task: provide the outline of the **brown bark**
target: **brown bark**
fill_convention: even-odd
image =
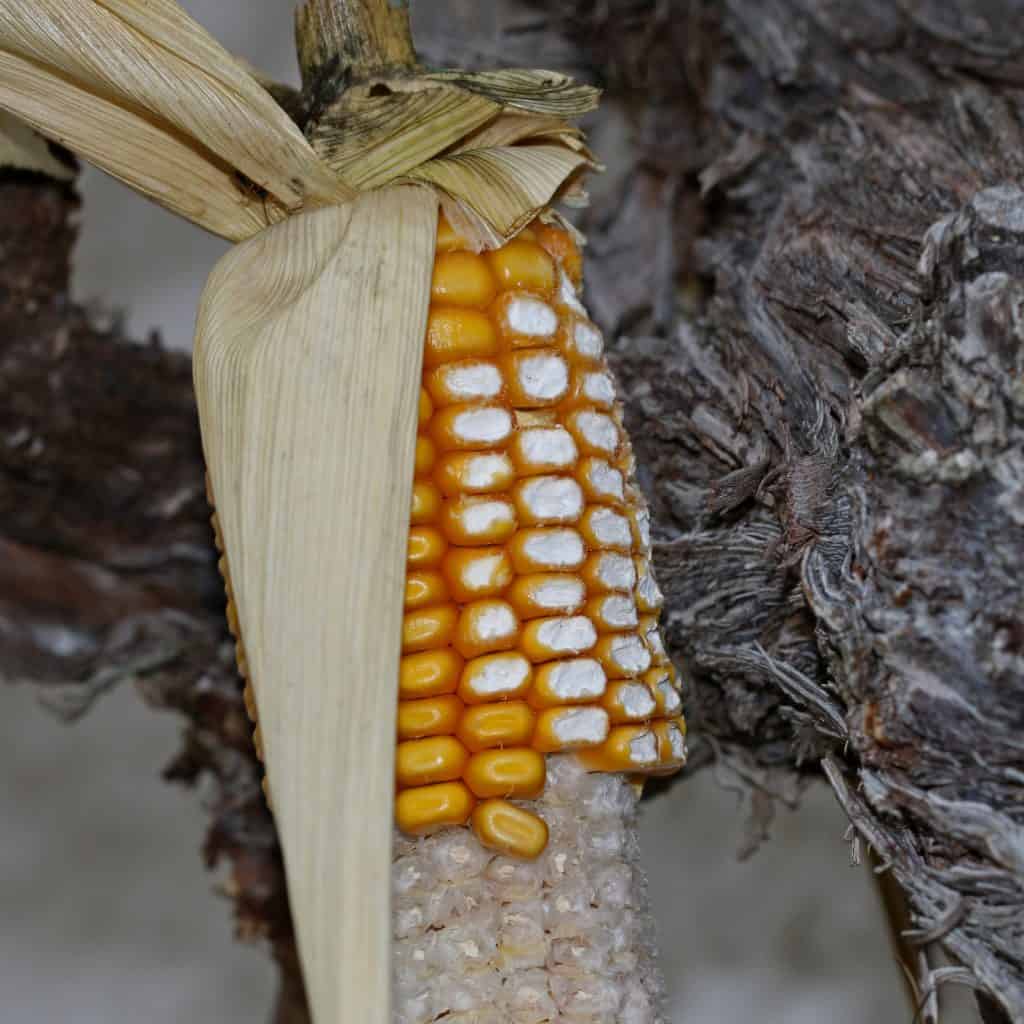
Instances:
[[[1024,193],[1016,185],[1024,170],[1024,7],[1006,0],[896,5],[869,0],[826,6],[799,0],[729,0],[725,3],[578,0],[521,19],[527,5],[496,5],[509,30],[498,48],[506,62],[571,66],[610,88],[596,140],[623,124],[632,136],[626,158],[584,219],[591,238],[588,301],[608,330],[648,493],[653,497],[671,643],[690,681],[695,767],[718,757],[749,785],[753,846],[778,799],[794,799],[802,783],[825,772],[852,821],[905,891],[920,944],[938,943],[966,970],[948,977],[983,989],[990,1018],[1024,1023],[1024,593],[1019,566],[1024,552]],[[169,774],[187,782],[209,772],[220,784],[206,856],[231,858],[240,930],[270,937],[286,973],[279,1021],[303,1020],[280,861],[223,629],[186,359],[128,342],[69,303],[66,290],[74,195],[45,180],[7,172],[0,183],[0,544],[0,673],[37,682],[53,704],[73,715],[118,679],[137,678],[148,698],[187,716],[187,745]]]

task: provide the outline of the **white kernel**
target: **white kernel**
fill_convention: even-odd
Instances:
[[[619,444],[619,432],[617,426],[612,418],[604,414],[587,410],[578,413],[575,419],[576,426],[587,443],[595,449],[611,454],[615,452]]]
[[[467,563],[462,573],[462,582],[468,590],[481,590],[491,586],[504,560],[503,554],[498,553],[478,557]]]
[[[579,708],[565,711],[553,720],[552,731],[559,742],[568,744],[581,742],[597,744],[603,742],[607,737],[609,729],[609,720],[606,710],[599,708]]]
[[[573,339],[576,350],[585,357],[595,359],[600,357],[603,352],[603,340],[600,332],[590,321],[577,321],[574,327]]]
[[[450,364],[443,368],[442,376],[444,387],[452,397],[465,401],[493,398],[499,394],[503,384],[500,370],[493,364],[485,362]]]
[[[629,758],[632,763],[638,765],[647,765],[655,763],[658,759],[658,747],[657,740],[653,732],[646,731],[629,740]]]
[[[500,454],[481,454],[474,456],[465,463],[464,478],[466,488],[478,490],[494,486],[497,481],[509,476],[510,464],[507,456]]]
[[[683,760],[686,755],[685,739],[682,732],[675,724],[668,726],[667,733],[671,750],[674,758],[678,760]]]
[[[590,619],[585,616],[575,616],[563,618],[555,618],[542,621],[537,628],[537,641],[555,655],[578,654],[593,647],[597,640],[596,631]]]
[[[608,552],[600,555],[597,571],[597,576],[601,583],[610,590],[621,591],[631,591],[636,584],[636,571],[632,559],[625,555]]]
[[[608,626],[617,629],[624,629],[636,626],[638,620],[635,602],[631,597],[623,595],[614,595],[605,598],[601,604],[601,616]]]
[[[548,531],[531,536],[525,540],[523,550],[527,557],[536,564],[553,568],[570,568],[578,565],[585,555],[582,537],[574,530],[566,529]]]
[[[589,524],[596,540],[599,544],[609,546],[630,548],[632,541],[632,535],[628,519],[610,509],[599,507],[594,507],[589,514]]]
[[[663,710],[666,715],[673,715],[678,714],[681,709],[681,699],[669,680],[662,680],[656,687],[659,693]]]
[[[660,630],[656,622],[652,622],[644,632],[644,639],[649,649],[654,657],[663,660],[667,660],[667,654],[661,634]]]
[[[464,507],[460,516],[463,527],[471,535],[484,535],[494,527],[515,522],[514,508],[506,501],[485,501],[475,502]]]
[[[531,479],[522,485],[519,493],[529,512],[539,520],[568,523],[576,521],[583,512],[584,503],[582,491],[576,481],[569,477],[543,476]]]
[[[550,428],[533,428],[521,431],[518,436],[521,452],[526,463],[547,465],[557,468],[569,468],[574,464],[578,456],[577,447],[571,435],[560,426]]]
[[[597,661],[589,658],[580,658],[560,662],[554,665],[547,678],[551,690],[560,700],[571,701],[576,700],[585,701],[599,698],[603,695],[606,685],[606,677],[603,669]]]
[[[496,604],[484,607],[475,614],[472,621],[474,634],[482,641],[490,641],[514,636],[518,628],[518,619],[511,606],[504,604]]]
[[[641,507],[634,511],[634,521],[636,525],[642,549],[646,552],[650,550],[651,545],[650,522],[650,515],[649,510],[645,507]]]
[[[622,473],[603,460],[595,459],[588,464],[587,475],[587,481],[594,492],[602,497],[620,501],[624,500],[624,482]]]
[[[637,584],[636,591],[638,602],[646,609],[652,609],[659,608],[663,602],[663,596],[652,572],[648,571],[641,576]]]
[[[583,582],[576,577],[567,575],[563,578],[545,580],[533,587],[530,593],[531,600],[539,608],[551,611],[567,611],[577,609],[585,598],[585,588]]]
[[[619,702],[627,715],[632,719],[640,719],[649,717],[656,711],[656,703],[647,686],[642,683],[628,683],[617,690]]]
[[[586,310],[580,302],[578,298],[576,290],[572,282],[566,274],[560,268],[559,273],[559,297],[562,303],[566,306],[582,316],[586,316]]]
[[[505,440],[512,431],[512,419],[508,410],[496,408],[468,409],[455,416],[452,426],[453,433],[464,443],[473,443],[492,444]]]
[[[519,386],[525,395],[535,401],[553,401],[563,396],[568,390],[569,376],[567,364],[560,356],[545,353],[523,357],[517,362],[516,369]]]
[[[609,407],[615,401],[615,386],[609,374],[601,372],[585,373],[583,380],[582,392],[585,397],[596,404]]]
[[[521,655],[515,652],[496,657],[493,656],[474,672],[472,679],[472,690],[478,696],[500,696],[518,691],[525,683],[531,671],[530,663]]]
[[[618,668],[632,676],[646,671],[651,665],[651,655],[640,639],[635,634],[620,636],[615,636],[612,641],[610,651],[610,658]]]
[[[519,297],[509,302],[506,313],[508,326],[514,333],[534,337],[550,337],[556,332],[558,325],[557,315],[553,309],[541,300],[530,297]]]

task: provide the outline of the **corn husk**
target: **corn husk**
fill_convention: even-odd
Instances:
[[[436,227],[436,197],[426,188],[396,188],[370,194],[344,206],[299,215],[237,247],[214,270],[199,309],[194,368],[204,447],[261,726],[269,785],[285,858],[291,904],[314,1018],[320,1024],[389,1024],[390,861],[397,678],[419,383]]]

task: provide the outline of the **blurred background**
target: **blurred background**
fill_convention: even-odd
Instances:
[[[130,687],[112,693],[73,728],[61,724],[40,707],[32,691],[7,687],[0,695],[0,862],[0,1020],[5,1024],[116,1024],[120,1022],[230,1024],[266,1020],[272,1000],[276,974],[264,950],[235,942],[229,907],[199,857],[205,822],[201,794],[188,793],[163,783],[159,773],[177,749],[179,726],[173,715],[148,710]],[[735,797],[706,773],[644,806],[641,838],[662,937],[662,965],[669,984],[672,1024],[724,1024],[755,1019],[761,1024],[909,1024],[912,1017],[874,888],[865,868],[852,866],[845,819],[824,786],[810,790],[799,813],[781,812],[770,840],[749,862],[735,860],[743,825]],[[173,348],[189,347],[198,297],[209,270],[225,247],[90,169],[82,178],[84,201],[75,283],[76,297],[125,317],[129,333],[143,340],[156,329]],[[224,43],[281,81],[295,81],[290,0],[185,0],[183,5]],[[437,0],[418,5],[422,32],[446,32],[462,4]],[[952,998],[944,1024],[976,1020],[967,998]]]

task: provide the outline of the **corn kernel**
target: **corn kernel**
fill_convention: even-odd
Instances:
[[[615,384],[610,374],[604,371],[581,367],[576,369],[572,373],[568,390],[563,404],[563,408],[595,408],[607,411],[612,409],[616,398]]]
[[[439,218],[439,223],[436,247],[436,251],[440,253],[459,251],[466,251],[471,248],[469,244],[453,227],[443,212]]]
[[[661,766],[678,767],[685,763],[686,755],[685,739],[686,735],[686,725],[683,717],[673,717],[673,720],[656,722],[653,727],[659,744],[659,761]]]
[[[452,736],[436,736],[428,738],[401,742],[396,745],[396,780],[401,787],[423,786],[435,783],[451,781],[461,777],[469,756],[462,744]]]
[[[519,634],[519,621],[512,606],[504,601],[490,599],[471,602],[462,609],[452,642],[454,647],[467,659],[494,652],[511,650],[515,647]]]
[[[529,704],[537,709],[599,700],[605,694],[606,676],[600,664],[592,658],[576,658],[552,662],[540,666],[535,670],[534,681],[528,696]]]
[[[431,424],[431,435],[438,449],[444,452],[452,450],[485,450],[503,446],[513,431],[513,421],[510,412],[501,406],[469,406],[459,405],[447,407],[435,414]]]
[[[514,352],[500,362],[510,401],[518,410],[556,406],[569,392],[569,369],[563,358],[556,353],[544,350],[529,349]]]
[[[539,713],[532,742],[533,747],[542,752],[556,752],[585,749],[603,744],[609,735],[609,720],[607,712],[601,707],[589,706],[550,707]]]
[[[521,651],[533,662],[541,662],[572,655],[577,655],[591,649],[597,641],[597,634],[593,624],[586,616],[566,616],[532,620],[524,626],[521,644]]]
[[[512,439],[509,452],[519,475],[528,476],[571,470],[579,456],[577,446],[570,433],[560,426],[544,426],[518,430]]]
[[[424,481],[415,481],[413,487],[410,522],[414,525],[420,525],[435,521],[441,509],[441,493],[434,484]]]
[[[606,458],[615,456],[621,441],[619,429],[613,418],[605,413],[582,408],[571,413],[566,417],[565,424],[583,454]]]
[[[638,622],[638,630],[652,656],[652,664],[656,666],[667,665],[669,660],[659,626],[657,617],[653,615],[643,615]]]
[[[431,310],[428,318],[424,359],[424,367],[431,369],[444,363],[462,360],[492,358],[498,354],[498,336],[488,315],[475,310],[455,307],[439,307]]]
[[[429,421],[433,413],[434,409],[433,403],[426,389],[421,387],[418,408],[418,426],[421,428]]]
[[[570,316],[558,332],[557,341],[558,346],[574,366],[593,367],[598,366],[604,350],[603,338],[599,329],[590,321],[584,317]]]
[[[674,718],[680,715],[682,708],[682,701],[678,691],[667,675],[655,682],[651,687],[657,706],[657,713],[664,718]]]
[[[493,493],[507,490],[515,481],[515,468],[510,458],[505,453],[479,452],[459,452],[445,455],[439,462],[435,475],[435,479],[443,493],[450,496],[461,493],[470,494]]]
[[[601,551],[591,554],[582,568],[581,575],[589,592],[596,594],[614,592],[631,594],[636,584],[636,572],[633,559],[626,555],[610,552]]]
[[[485,750],[471,756],[464,771],[463,778],[473,794],[480,798],[498,797],[527,799],[539,796],[543,789],[546,777],[544,756],[531,748],[518,748]]]
[[[594,597],[587,602],[585,613],[593,622],[599,632],[619,632],[629,629],[635,629],[638,625],[638,617],[635,601],[632,596],[623,594],[608,594]]]
[[[611,683],[608,687],[601,704],[606,710],[613,725],[647,720],[657,712],[657,704],[648,686],[643,682],[636,680],[625,680]]]
[[[478,495],[453,498],[445,502],[441,512],[440,525],[448,541],[452,544],[462,546],[488,545],[500,543],[511,537],[516,528],[516,510],[512,502],[497,496]]]
[[[468,706],[490,701],[523,696],[529,688],[533,677],[533,670],[529,661],[520,652],[509,652],[490,655],[474,659],[466,664],[462,672],[458,687],[458,695]]]
[[[495,703],[487,703],[465,708],[455,733],[467,749],[474,753],[484,749],[528,744],[532,737],[536,715],[532,709],[525,701],[502,701]]]
[[[528,860],[536,859],[545,849],[548,839],[548,828],[541,818],[501,799],[491,799],[481,802],[472,813],[472,828],[483,846],[508,856]]]
[[[579,529],[588,547],[603,550],[612,550],[627,554],[632,550],[633,540],[629,518],[605,506],[594,505],[588,507],[581,518]]]
[[[581,461],[576,470],[575,477],[582,489],[585,498],[591,503],[621,505],[625,499],[624,480],[621,471],[603,459],[588,457]]]
[[[404,614],[402,634],[402,653],[410,653],[447,646],[455,633],[459,615],[457,608],[452,603],[416,610]]]
[[[628,511],[633,533],[635,546],[640,552],[649,553],[651,548],[650,517],[649,511],[641,496],[637,495],[635,502],[632,502]]]
[[[397,732],[399,740],[403,740],[455,734],[464,705],[457,697],[450,695],[441,696],[409,701],[405,700],[399,702],[397,720]]]
[[[462,782],[450,782],[404,790],[397,795],[395,805],[396,823],[403,832],[412,835],[423,835],[438,828],[465,824],[469,819],[476,802],[467,787]]]
[[[508,548],[514,569],[518,573],[573,571],[581,567],[585,558],[585,549],[582,538],[576,530],[568,528],[534,528],[518,530],[509,543]]]
[[[639,611],[646,614],[658,612],[663,603],[663,596],[656,582],[652,568],[647,558],[637,557],[635,561],[637,581],[635,593]]]
[[[403,656],[400,661],[399,684],[399,696],[403,699],[425,698],[455,692],[463,667],[463,660],[455,651],[448,649],[439,649]]]
[[[511,348],[537,347],[554,343],[558,336],[559,323],[557,313],[549,304],[534,296],[527,293],[508,291],[502,293],[491,307],[491,314],[496,319],[503,344]]]
[[[422,476],[430,472],[434,465],[436,458],[436,448],[432,440],[426,437],[418,436],[416,442],[414,467],[416,476]]]
[[[501,546],[480,548],[452,548],[444,558],[443,571],[454,599],[461,603],[500,595],[513,580],[512,567],[506,552]]]
[[[594,655],[601,663],[610,679],[628,678],[640,675],[650,669],[651,659],[650,653],[639,637],[634,634],[603,634],[594,647]]]
[[[518,482],[512,490],[519,522],[525,526],[558,525],[572,524],[579,520],[584,510],[583,490],[571,476],[532,476]]]
[[[523,289],[545,298],[552,296],[557,284],[556,268],[550,256],[535,242],[514,239],[501,248],[487,253],[487,258],[502,290]]]
[[[447,547],[447,543],[440,531],[433,527],[420,526],[411,528],[409,535],[407,554],[407,566],[412,570],[433,569],[439,567]]]
[[[569,232],[563,228],[537,221],[532,225],[538,242],[553,259],[555,259],[575,285],[579,286],[582,280],[582,256],[576,243]]]
[[[516,577],[505,597],[523,620],[556,614],[571,615],[579,611],[584,604],[586,589],[580,577],[570,574],[541,573]]]
[[[605,742],[595,749],[582,752],[578,755],[585,767],[592,771],[640,772],[656,767],[659,759],[659,739],[650,725],[620,725],[611,729]]]
[[[491,302],[497,291],[495,282],[485,259],[471,252],[439,253],[435,260],[431,288],[431,302],[474,307],[483,309]]]
[[[499,398],[504,388],[504,381],[501,370],[494,362],[471,360],[447,363],[429,372],[425,378],[427,388],[434,403],[439,407],[462,403],[483,402]]]
[[[447,588],[444,576],[437,571],[409,572],[406,578],[404,606],[406,610],[418,609],[445,602],[448,598]]]

